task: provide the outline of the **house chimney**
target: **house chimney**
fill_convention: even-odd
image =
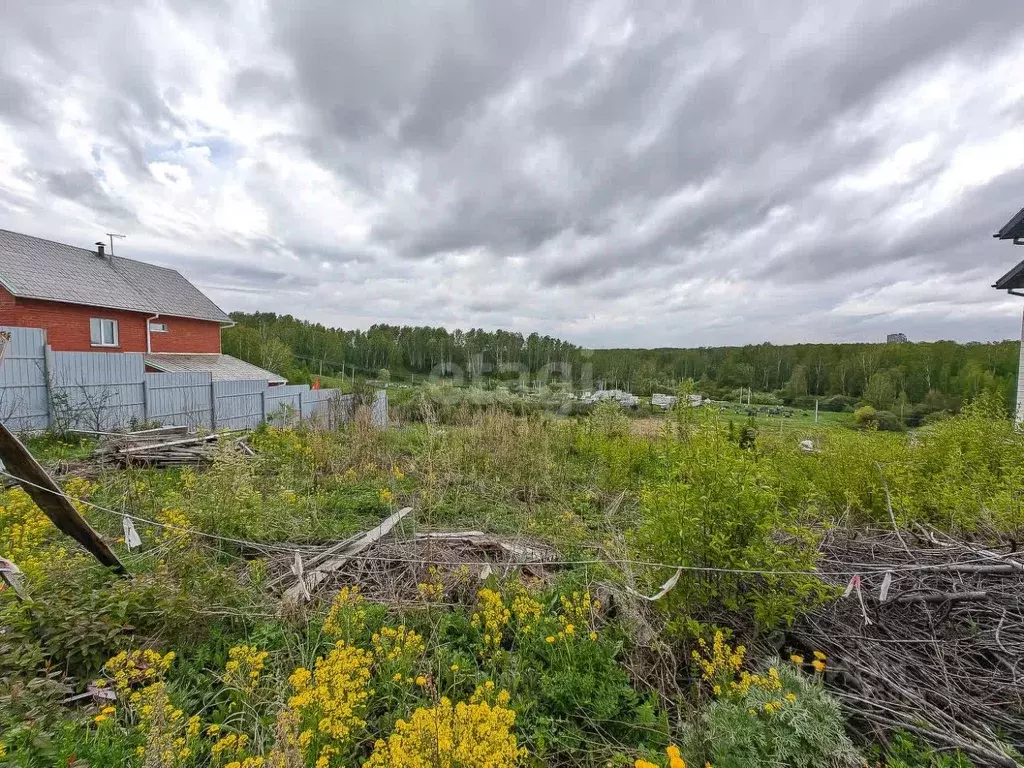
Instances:
[[[95,244],[97,247],[97,255],[100,259],[105,258],[105,244],[101,242],[96,242]]]

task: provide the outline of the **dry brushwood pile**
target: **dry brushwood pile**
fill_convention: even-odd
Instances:
[[[246,430],[237,430],[199,435],[190,432],[190,428],[185,426],[173,426],[130,432],[105,434],[101,445],[93,452],[93,458],[100,463],[121,466],[148,466],[156,468],[167,468],[204,465],[212,461],[220,444],[228,441],[232,442],[236,451],[244,455],[254,455],[246,439]]]
[[[277,558],[270,568],[270,586],[282,588],[286,600],[310,599],[316,590],[331,595],[344,585],[357,584],[366,599],[391,605],[416,604],[435,596],[429,592],[473,598],[477,588],[492,575],[501,580],[513,573],[527,583],[545,580],[555,570],[557,553],[550,547],[521,537],[502,537],[478,531],[423,532],[400,536],[375,535],[375,529],[340,542],[321,546],[305,546],[294,556]]]
[[[881,742],[895,725],[924,737],[934,744],[964,750],[980,765],[1016,766],[1017,762],[1006,754],[1003,744],[1024,751],[1024,557],[1017,555],[1011,542],[999,547],[979,547],[918,526],[912,533],[834,531],[823,544],[820,571],[845,574],[825,579],[848,594],[803,617],[795,632],[806,647],[825,650],[831,661],[828,682],[841,699],[854,725]],[[860,569],[865,573],[859,576],[844,575]]]

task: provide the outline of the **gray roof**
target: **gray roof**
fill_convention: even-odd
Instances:
[[[287,383],[286,379],[274,373],[228,355],[217,354],[146,353],[144,359],[146,364],[163,372],[211,372],[213,380],[217,381],[246,379],[266,380],[272,383]]]
[[[0,230],[0,283],[17,297],[54,301],[229,323],[230,318],[182,275],[175,270],[117,256],[100,258],[95,251],[66,245],[5,230]]]
[[[999,239],[1017,239],[1024,238],[1024,207],[998,232],[993,236]]]

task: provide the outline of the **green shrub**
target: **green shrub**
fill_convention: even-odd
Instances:
[[[684,752],[697,766],[707,761],[717,768],[851,768],[864,764],[845,731],[843,718],[838,702],[825,691],[818,676],[811,678],[801,673],[795,665],[776,661],[765,667],[765,679],[769,668],[776,668],[780,687],[752,685],[738,692],[725,691],[704,708],[684,747]]]
[[[782,503],[778,487],[753,454],[730,441],[727,428],[712,415],[686,441],[676,444],[667,459],[671,469],[665,481],[646,484],[640,496],[642,522],[634,540],[642,559],[682,566],[745,570],[811,570],[815,557],[808,535]],[[759,624],[769,628],[792,620],[803,607],[816,600],[822,586],[814,578],[770,575],[754,577],[728,573],[705,574],[694,572],[682,579],[662,602],[681,615],[698,615],[712,605],[748,614]],[[669,574],[664,568],[651,575],[656,584]]]
[[[855,409],[854,416],[854,424],[861,427],[868,428],[876,425],[877,410],[871,405],[864,405]]]
[[[843,395],[835,395],[830,397],[821,399],[818,406],[820,410],[835,412],[854,412],[856,404],[856,398]]]
[[[898,417],[890,411],[884,410],[877,410],[870,405],[864,405],[856,410],[854,414],[854,422],[857,427],[864,429],[876,429],[880,431],[903,431],[903,426]]]
[[[609,401],[603,401],[596,404],[588,420],[590,429],[597,434],[606,438],[621,438],[629,434],[630,422],[628,417],[617,403]]]
[[[968,757],[958,750],[951,753],[938,752],[910,733],[900,730],[892,734],[885,762],[886,768],[973,768],[974,764]],[[875,749],[871,751],[880,755],[883,750]]]

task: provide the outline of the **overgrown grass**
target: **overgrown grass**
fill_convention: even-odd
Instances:
[[[717,636],[763,637],[830,595],[810,576],[689,575],[652,609],[608,602],[623,583],[653,592],[678,566],[800,572],[814,568],[817,535],[830,527],[891,525],[920,522],[956,532],[1021,534],[1024,442],[995,401],[982,399],[956,417],[908,436],[832,428],[815,434],[817,452],[800,451],[798,434],[762,429],[751,444],[727,417],[709,408],[671,418],[642,435],[612,406],[584,418],[457,405],[442,419],[429,419],[380,433],[361,420],[338,433],[262,428],[251,439],[259,455],[246,460],[225,452],[207,471],[112,470],[91,483],[75,480],[67,492],[113,511],[79,507],[130,567],[131,579],[114,577],[77,552],[18,490],[6,491],[0,509],[0,552],[22,566],[31,600],[19,603],[9,589],[0,592],[0,765],[224,765],[276,754],[280,765],[404,764],[374,744],[391,733],[396,751],[416,749],[413,728],[443,720],[445,699],[486,720],[497,765],[630,765],[637,759],[668,766],[673,743],[692,764],[771,766],[798,745],[810,717],[817,735],[843,733],[837,710],[809,675],[788,669],[782,707],[800,703],[801,718],[776,717],[776,696],[747,731],[741,726],[751,707],[719,692],[689,660],[698,640]],[[529,536],[555,546],[567,558],[608,563],[566,569],[552,582],[477,577],[455,570],[435,576],[422,566],[423,602],[387,608],[360,603],[326,606],[287,612],[267,585],[268,556],[289,557],[289,545],[337,540],[366,529],[402,505],[415,508],[410,528],[469,528]],[[101,703],[66,709],[56,702],[86,688],[116,653],[148,648],[177,655],[148,697],[165,696],[181,722],[156,723],[127,692],[106,717]],[[341,686],[309,697],[309,706],[291,703],[304,689],[294,670],[315,668],[318,657],[325,670],[345,668],[355,692],[346,731],[317,728],[325,702],[347,700]],[[424,648],[403,661],[376,656],[380,636],[415,630]],[[254,690],[233,679],[229,663],[266,651]],[[144,546],[128,553],[122,540],[121,511],[161,524],[136,523]],[[212,753],[225,732],[249,739],[244,749]],[[824,740],[836,766],[849,762],[845,742]],[[36,442],[32,446],[59,458],[85,449]],[[184,740],[165,761],[156,747],[164,736]],[[742,671],[765,673],[769,659],[742,659]],[[288,740],[314,730],[294,755]],[[189,736],[189,715],[197,716],[201,730]],[[724,727],[735,739],[713,739]]]

